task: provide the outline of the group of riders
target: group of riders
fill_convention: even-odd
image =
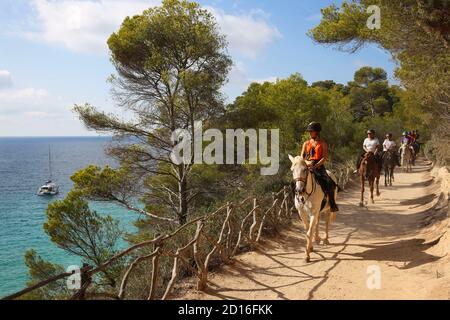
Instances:
[[[340,211],[335,200],[335,191],[337,187],[336,183],[329,176],[325,168],[325,164],[328,159],[328,145],[320,135],[322,128],[321,124],[317,122],[313,122],[306,128],[310,135],[310,139],[304,143],[300,154],[306,161],[307,165],[328,198],[332,213]],[[355,174],[357,173],[366,154],[373,153],[381,171],[383,159],[387,152],[391,152],[394,156],[398,166],[401,166],[397,145],[391,133],[387,133],[384,141],[382,145],[377,137],[374,128],[367,131],[368,136],[363,143],[363,152],[357,161]],[[418,154],[420,146],[418,142],[419,134],[417,130],[410,132],[405,131],[400,141],[401,146],[405,146],[413,151],[413,155]]]
[[[356,164],[356,168],[360,168],[361,161],[367,153],[373,153],[378,164],[381,169],[382,165],[382,162],[386,152],[393,152],[394,157],[398,166],[401,167],[400,158],[400,154],[398,150],[396,142],[393,139],[393,134],[388,132],[385,136],[385,139],[382,145],[382,150],[380,153],[380,142],[378,138],[376,138],[376,132],[373,128],[367,131],[368,137],[364,140],[363,145],[363,149],[364,151],[358,159]],[[418,130],[415,130],[411,132],[404,131],[400,143],[401,146],[405,145],[411,149],[413,156],[413,162],[420,149],[420,145],[418,142],[419,135]],[[357,173],[358,169],[354,172]]]

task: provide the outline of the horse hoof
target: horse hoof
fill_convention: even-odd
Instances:
[[[328,239],[325,239],[323,242],[324,245],[330,245],[330,243]]]
[[[320,245],[320,244],[322,240],[323,239],[319,238],[317,239],[316,240],[316,244]]]
[[[306,257],[305,260],[306,263],[310,263],[310,258],[308,257]]]
[[[360,202],[362,203],[359,203],[359,207],[364,207],[364,203]]]

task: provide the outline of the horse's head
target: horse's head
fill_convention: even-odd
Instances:
[[[292,163],[291,170],[293,174],[293,179],[295,183],[296,188],[295,189],[296,193],[304,193],[306,189],[307,180],[309,171],[306,163],[304,159],[300,156],[294,157],[290,155],[289,154],[289,158]]]
[[[369,161],[370,160],[374,159],[375,155],[373,152],[367,152],[364,157],[363,160],[365,162]]]

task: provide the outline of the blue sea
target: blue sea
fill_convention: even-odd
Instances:
[[[70,191],[72,184],[70,177],[74,172],[91,164],[102,166],[108,165],[116,166],[115,162],[106,156],[104,151],[111,139],[106,137],[62,137],[60,138],[0,138],[0,296],[12,293],[25,287],[28,278],[27,269],[24,263],[24,253],[29,249],[33,249],[46,260],[66,266],[78,265],[80,261],[77,257],[68,254],[53,244],[43,230],[43,224],[46,220],[45,210],[50,202],[62,198]],[[109,215],[119,220],[122,228],[130,233],[134,230],[133,223],[139,216],[115,205],[102,203],[92,203],[91,207],[101,214]],[[48,160],[49,145],[51,150],[53,181],[60,185],[60,195],[53,197],[40,197],[36,195],[37,190],[49,177]],[[122,246],[127,245],[123,241]]]

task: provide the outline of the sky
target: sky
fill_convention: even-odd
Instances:
[[[146,8],[160,4],[160,0],[0,0],[0,136],[85,136],[97,134],[86,129],[71,110],[74,104],[89,103],[106,112],[122,113],[111,98],[111,88],[106,79],[115,72],[110,61],[106,41],[110,34],[117,31],[124,17],[141,13]],[[298,72],[310,83],[320,80],[333,80],[340,83],[351,81],[355,71],[364,66],[382,67],[387,71],[391,81],[395,81],[393,74],[395,66],[388,53],[375,46],[368,46],[354,54],[340,52],[330,47],[316,44],[305,34],[321,21],[320,9],[338,1],[310,0],[198,0],[200,4],[213,13],[223,34],[227,36],[229,51],[234,63],[227,85],[222,90],[229,102],[242,93],[251,82],[275,81]]]

